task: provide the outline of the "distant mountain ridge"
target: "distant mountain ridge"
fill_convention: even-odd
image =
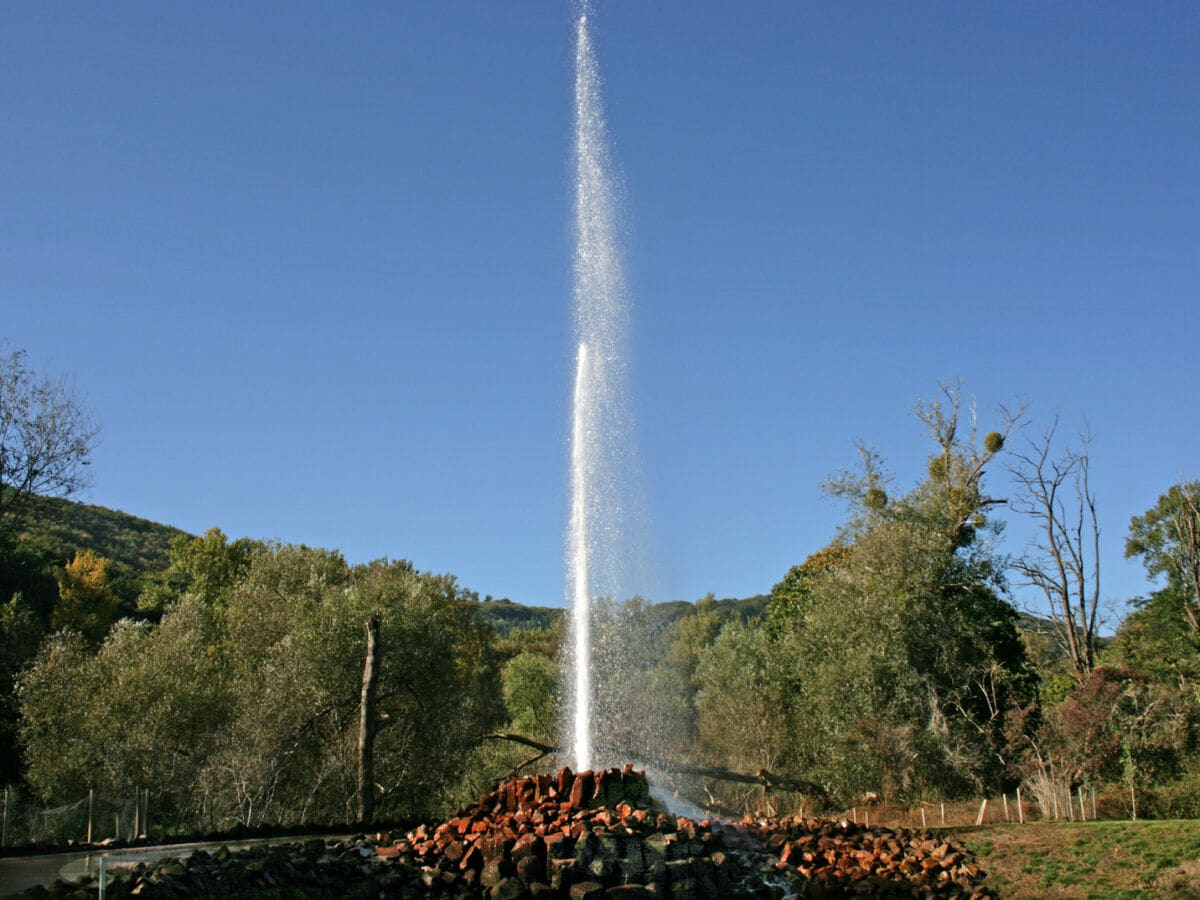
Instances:
[[[146,575],[164,570],[169,564],[168,555],[172,541],[179,537],[192,537],[187,531],[106,507],[61,499],[39,497],[32,500],[18,527],[18,536],[46,562],[61,565],[69,561],[77,550],[90,550],[114,563],[114,587],[126,603],[134,602]],[[479,602],[484,618],[502,638],[519,629],[524,630],[550,627],[566,613],[564,607],[526,604],[505,598],[495,599],[489,597]],[[724,598],[716,601],[719,610],[736,613],[742,621],[764,615],[770,596],[761,594],[746,598]],[[665,625],[693,612],[695,604],[683,599],[651,604],[654,614]],[[1024,632],[1049,637],[1053,632],[1053,623],[1028,613],[1020,613],[1018,627]],[[1058,651],[1052,640],[1047,652],[1052,656]],[[0,576],[0,590],[4,589],[4,579]]]

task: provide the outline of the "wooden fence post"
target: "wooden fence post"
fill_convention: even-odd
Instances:
[[[983,798],[976,822],[976,826],[981,826],[984,822],[988,804],[987,798]]]
[[[927,827],[926,822],[926,815],[925,810],[923,802],[920,808],[921,815],[922,829],[924,829]]]
[[[1016,800],[1020,825],[1024,823],[1021,790],[1019,785],[1016,790]]]
[[[94,795],[94,790],[89,788],[88,801],[88,820],[86,842],[90,845],[93,840],[93,817]]]
[[[1081,821],[1087,821],[1083,790],[1081,785],[1077,788],[1077,792],[1081,813]]]
[[[9,818],[10,790],[6,785],[4,796],[3,819],[2,831],[0,831],[0,848],[8,846]]]
[[[1007,801],[1007,797],[1006,793],[1002,793],[1002,800],[1003,804],[1004,816],[1006,822],[1011,822]]]
[[[945,807],[944,802],[940,802],[940,821],[942,826],[945,826]]]

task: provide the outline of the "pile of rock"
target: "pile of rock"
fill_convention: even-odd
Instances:
[[[949,844],[929,831],[862,827],[856,823],[814,819],[785,818],[761,820],[743,820],[738,827],[741,833],[754,838],[777,857],[795,884],[795,874],[804,880],[810,893],[891,896],[902,892],[910,896],[963,897],[988,896],[979,884],[985,875],[964,850]]]
[[[981,884],[984,875],[964,851],[938,840],[932,833],[862,827],[854,823],[798,818],[750,820],[724,825],[667,815],[653,807],[645,774],[630,767],[574,774],[569,770],[507,781],[495,792],[436,827],[422,827],[376,852],[382,857],[410,861],[420,868],[425,885],[495,898],[544,897],[597,898],[669,897],[678,900],[712,897],[777,897],[898,896],[980,898],[989,896]]]
[[[763,880],[749,863],[766,861],[723,852],[723,834],[708,823],[673,817],[652,808],[646,775],[630,767],[575,774],[565,768],[553,776],[541,775],[512,780],[436,828],[419,828],[391,846],[378,848],[379,855],[412,859],[420,865],[430,887],[465,885],[479,895],[500,899],[533,896],[584,898],[666,896],[678,898],[753,896]],[[765,889],[756,893],[771,896]]]
[[[983,874],[965,852],[926,832],[861,827],[854,823],[794,818],[755,820],[720,824],[669,815],[652,805],[646,776],[627,765],[624,770],[536,775],[512,780],[441,824],[420,827],[400,837],[388,835],[337,844],[315,841],[234,854],[197,854],[190,859],[135,870],[109,889],[109,896],[182,897],[484,897],[496,900],[554,897],[588,900],[750,898],[879,896],[982,899],[993,896],[981,885]]]

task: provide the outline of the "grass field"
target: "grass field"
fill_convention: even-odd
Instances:
[[[976,854],[979,865],[988,873],[987,883],[1003,898],[1080,898],[1086,900],[1126,900],[1130,898],[1200,898],[1200,820],[1149,821],[1044,822],[1025,824],[993,824],[945,828],[944,832]]]

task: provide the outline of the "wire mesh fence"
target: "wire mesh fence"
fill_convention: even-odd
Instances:
[[[108,841],[132,841],[147,833],[148,793],[139,789],[134,796],[113,797],[93,792],[77,800],[54,807],[47,807],[23,796],[18,790],[10,787],[4,790],[3,809],[3,823],[0,829],[0,847],[16,847],[33,844],[102,843]]]

